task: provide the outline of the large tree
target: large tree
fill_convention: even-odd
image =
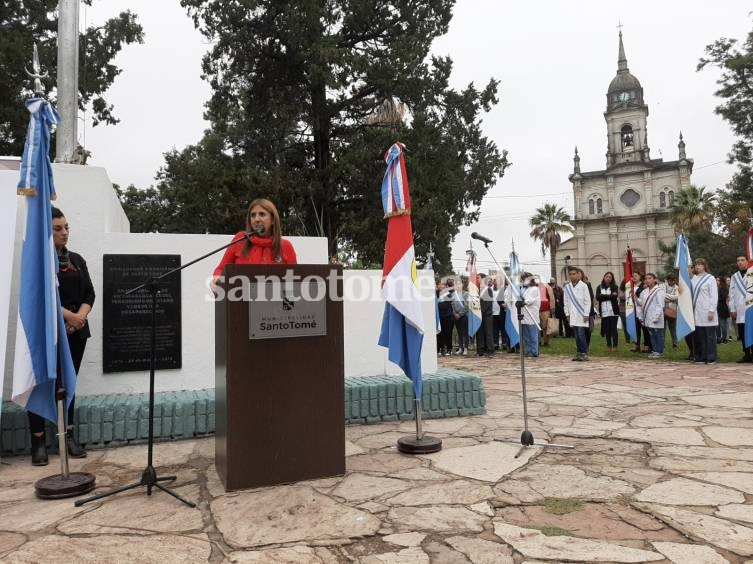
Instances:
[[[722,71],[718,80],[719,89],[714,93],[724,100],[714,111],[723,117],[730,125],[737,138],[728,156],[730,162],[739,165],[736,173],[719,196],[719,218],[723,227],[727,234],[740,240],[750,224],[750,211],[753,206],[753,118],[753,39],[753,30],[743,42],[728,38],[722,38],[706,47],[706,55],[699,60],[698,71],[708,67],[714,67]]]
[[[557,274],[556,259],[557,251],[562,241],[562,234],[574,233],[571,216],[565,210],[556,204],[546,203],[543,207],[537,208],[535,215],[530,218],[529,223],[532,228],[530,235],[534,240],[540,241],[542,256],[549,252],[550,258],[550,277],[557,279]]]
[[[676,232],[685,232],[702,230],[710,231],[714,223],[716,211],[716,199],[715,195],[707,191],[705,187],[690,186],[681,190],[674,196],[672,205],[670,209],[670,220],[673,224]]]
[[[382,262],[385,225],[381,211],[380,184],[385,168],[383,153],[397,139],[406,145],[417,255],[424,256],[432,242],[438,270],[450,268],[449,243],[462,224],[477,220],[481,200],[508,166],[505,156],[482,132],[480,116],[497,103],[497,81],[493,80],[480,89],[471,84],[459,91],[449,87],[452,60],[428,55],[433,39],[447,32],[454,1],[443,0],[181,0],[199,29],[213,44],[202,65],[213,92],[205,113],[212,127],[200,144],[170,155],[156,185],[174,210],[161,230],[178,229],[171,220],[191,208],[196,230],[231,232],[239,227],[249,198],[264,195],[277,202],[287,233],[328,236],[330,254],[367,263]],[[385,116],[385,105],[405,109]]]
[[[28,114],[23,105],[24,100],[32,95],[32,84],[25,72],[24,67],[31,69],[32,44],[37,43],[42,67],[49,72],[50,78],[46,81],[48,88],[56,83],[57,69],[57,12],[58,0],[6,0],[0,6],[0,110],[0,154],[21,155],[28,122]],[[79,36],[79,104],[82,109],[91,104],[93,124],[103,123],[114,124],[119,121],[113,112],[114,108],[103,96],[121,71],[112,61],[124,45],[143,41],[142,27],[138,24],[136,16],[129,11],[125,11],[100,26],[90,27]],[[55,99],[53,90],[49,97],[54,104]],[[92,0],[82,0],[84,4],[91,5]]]

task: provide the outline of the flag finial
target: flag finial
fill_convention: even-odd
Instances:
[[[41,68],[39,60],[37,44],[33,44],[33,59],[32,63],[33,73],[26,69],[24,69],[29,77],[34,79],[34,94],[39,97],[43,96],[45,93],[45,89],[41,81],[41,79],[50,77],[47,72],[41,73]]]

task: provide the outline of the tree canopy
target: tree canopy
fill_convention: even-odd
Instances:
[[[213,44],[203,61],[203,72],[213,91],[205,111],[211,127],[196,145],[166,154],[166,165],[158,175],[156,188],[170,213],[165,213],[159,231],[182,231],[190,220],[193,231],[234,232],[241,224],[247,202],[258,196],[270,197],[279,207],[286,234],[328,236],[330,255],[367,264],[381,263],[386,225],[382,216],[380,185],[385,169],[383,154],[397,139],[406,144],[416,255],[424,257],[432,243],[437,271],[451,269],[449,244],[461,225],[476,221],[483,196],[503,174],[508,164],[505,154],[481,131],[481,116],[498,103],[498,82],[493,79],[479,89],[472,83],[459,90],[450,88],[451,58],[430,55],[432,40],[448,31],[454,0],[181,0],[197,27]],[[125,194],[125,206],[135,203]]]
[[[24,70],[31,67],[33,43],[37,43],[41,65],[51,76],[45,81],[49,91],[57,78],[57,0],[8,0],[0,4],[0,128],[0,154],[21,155],[28,122],[28,115],[23,102],[32,95],[32,84]],[[112,61],[124,45],[143,42],[143,32],[136,16],[129,11],[125,11],[100,26],[90,27],[79,37],[79,105],[82,109],[91,104],[94,125],[101,123],[114,124],[118,122],[113,107],[103,95],[122,71]],[[47,96],[51,102],[55,102],[54,90]],[[82,0],[86,4],[90,6],[93,0]]]
[[[714,111],[728,122],[737,138],[728,156],[730,162],[738,165],[737,171],[726,187],[719,195],[719,217],[721,225],[727,234],[741,240],[750,224],[750,211],[753,207],[753,121],[751,117],[753,113],[753,30],[743,42],[729,38],[722,38],[707,46],[705,57],[701,58],[698,65],[698,71],[712,66],[722,71],[718,80],[719,89],[714,93],[724,101]]]
[[[530,218],[529,223],[532,228],[530,235],[534,240],[540,241],[542,256],[548,251],[550,255],[550,277],[557,279],[556,257],[557,251],[562,241],[561,235],[564,233],[573,233],[574,229],[570,215],[561,207],[555,204],[547,203],[544,206],[536,209],[536,213]]]

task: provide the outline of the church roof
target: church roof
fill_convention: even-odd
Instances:
[[[633,89],[641,89],[641,85],[638,79],[629,72],[622,36],[622,32],[620,30],[619,37],[618,70],[616,75],[612,80],[608,89],[608,94]]]
[[[618,175],[622,173],[615,169],[623,165],[630,170],[623,171],[624,174],[631,174],[637,172],[636,165],[643,165],[643,169],[656,171],[661,170],[675,170],[684,165],[689,166],[692,171],[693,159],[666,161],[660,159],[652,159],[647,163],[621,163],[607,170],[590,171],[579,173],[583,178],[599,177],[608,175]]]

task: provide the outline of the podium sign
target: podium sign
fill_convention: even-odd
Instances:
[[[341,475],[345,472],[343,303],[333,297],[342,296],[342,267],[329,265],[234,265],[225,266],[219,300],[215,304],[215,398],[216,414],[215,463],[219,477],[228,491]],[[299,283],[284,281],[285,274],[295,276]],[[257,299],[262,289],[267,290],[267,300]],[[272,300],[274,288],[278,291],[278,300]]]
[[[326,313],[326,296],[327,288],[325,282],[315,280],[287,283],[274,280],[262,283],[250,282],[249,321],[249,339],[283,338],[326,335],[327,324]]]

